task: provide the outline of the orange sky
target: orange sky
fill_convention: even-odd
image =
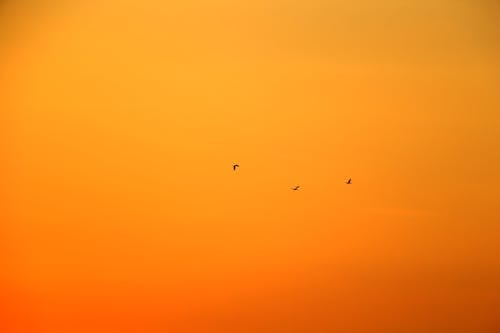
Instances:
[[[173,4],[166,0],[62,1],[2,1],[0,12],[0,331],[6,333],[113,332],[274,333],[278,332],[487,333],[500,331],[500,134],[500,2],[492,0],[362,0],[352,1],[328,0],[188,0]],[[235,174],[231,168],[235,161],[242,166]],[[290,191],[293,185],[302,185],[300,191]],[[352,176],[352,187],[343,183]]]

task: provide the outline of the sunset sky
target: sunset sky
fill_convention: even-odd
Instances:
[[[150,0],[0,1],[0,333],[336,333],[498,333],[500,327],[500,2],[496,0]],[[233,162],[241,166],[233,173]],[[352,176],[353,185],[344,184]]]

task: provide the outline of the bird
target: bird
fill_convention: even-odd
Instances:
[[[233,171],[237,171],[236,170],[239,166],[239,164],[233,164]]]
[[[291,189],[295,191],[299,190],[300,186],[296,186]]]
[[[352,180],[350,177],[346,182],[347,185],[351,185],[352,184]]]

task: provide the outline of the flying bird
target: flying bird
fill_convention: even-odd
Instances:
[[[346,184],[351,185],[352,184],[352,180],[350,177],[346,182]]]
[[[239,166],[239,164],[234,164],[233,167],[233,171],[237,171],[236,170]]]
[[[299,190],[300,186],[296,186],[291,189],[295,191]]]

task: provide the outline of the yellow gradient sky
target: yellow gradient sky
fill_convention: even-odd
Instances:
[[[493,0],[324,0],[40,1],[1,1],[0,10],[0,327],[1,332],[135,332],[252,333],[256,332],[367,333],[491,333],[500,331],[500,36],[500,2]],[[242,166],[235,174],[231,168],[235,161]],[[302,185],[300,191],[290,191],[293,185]],[[352,176],[352,187],[343,183]]]

